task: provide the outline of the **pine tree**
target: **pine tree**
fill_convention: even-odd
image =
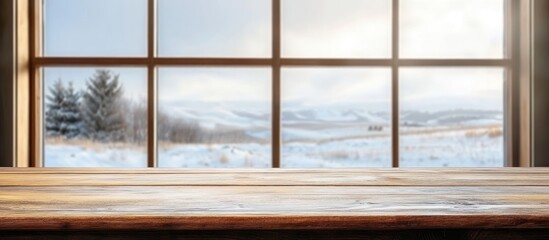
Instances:
[[[75,91],[71,82],[69,82],[69,87],[66,89],[63,83],[59,78],[49,89],[49,93],[46,97],[48,101],[46,105],[46,118],[45,127],[47,136],[52,137],[64,137],[69,139],[80,136],[82,132],[82,121],[79,107],[80,95]]]
[[[65,89],[62,82],[59,78],[49,89],[49,93],[46,97],[47,101],[46,105],[45,122],[46,135],[50,137],[57,137],[62,135],[61,129],[62,121],[63,123],[62,108],[63,102],[65,98]]]
[[[124,139],[125,122],[122,110],[122,99],[123,91],[118,75],[113,75],[111,71],[105,70],[97,70],[87,83],[87,89],[83,95],[83,104],[82,111],[88,136],[95,140],[104,141],[118,141]]]
[[[60,130],[62,135],[69,139],[73,138],[78,137],[83,134],[83,123],[80,111],[80,93],[76,92],[73,86],[72,82],[69,82],[68,88],[65,89],[64,100],[61,106],[60,114],[63,120],[60,126]]]

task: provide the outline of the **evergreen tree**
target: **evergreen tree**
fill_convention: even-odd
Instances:
[[[63,122],[62,109],[63,102],[65,98],[65,89],[62,82],[59,78],[49,89],[49,93],[46,97],[47,101],[46,106],[45,119],[45,123],[46,135],[52,137],[57,137],[62,135],[61,126]]]
[[[97,70],[87,83],[87,88],[83,95],[83,104],[82,111],[88,136],[95,140],[104,141],[116,141],[123,140],[125,127],[126,124],[123,116],[122,107],[122,100],[123,90],[119,80],[119,75],[113,75],[112,71],[105,70]]]
[[[69,82],[68,90],[59,78],[49,89],[49,93],[46,97],[48,101],[46,105],[47,110],[45,114],[46,119],[45,123],[46,133],[48,137],[58,137],[73,138],[82,134],[82,121],[79,106],[80,96],[73,88],[72,82]]]
[[[68,88],[65,89],[64,100],[61,106],[60,114],[63,120],[60,127],[61,134],[67,138],[74,138],[79,136],[84,133],[83,128],[83,123],[80,111],[80,93],[76,92],[73,86],[72,82],[69,82]]]

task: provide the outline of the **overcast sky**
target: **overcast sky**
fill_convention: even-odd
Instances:
[[[169,57],[252,57],[269,58],[271,51],[271,0],[158,0],[158,55]],[[391,56],[391,0],[282,0],[282,57],[357,58],[386,58]],[[400,0],[400,55],[404,58],[501,58],[503,54],[503,0]],[[45,0],[45,56],[145,56],[147,41],[147,0]],[[417,69],[401,69],[401,103],[404,109],[433,110],[448,108],[475,108],[503,110],[503,71],[497,68]],[[341,103],[354,103],[371,104],[372,108],[387,108],[390,94],[390,70],[381,68],[285,68],[282,72],[284,102],[303,106],[312,105],[326,106]],[[270,68],[246,68],[226,69],[204,68],[166,68],[159,71],[159,97],[166,101],[268,101],[270,97]],[[128,98],[142,98],[146,96],[146,68],[113,68],[119,74]],[[94,68],[50,68],[45,71],[46,87],[58,78],[74,82],[78,88],[92,75]]]

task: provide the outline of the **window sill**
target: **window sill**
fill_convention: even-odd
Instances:
[[[549,228],[549,168],[398,169],[312,170],[267,169],[263,170],[239,170],[137,169],[71,169],[49,168],[0,168],[0,230],[8,231],[31,230],[35,231],[52,230],[212,230],[219,229],[242,230],[311,230],[315,229],[348,230],[461,229],[496,229]]]

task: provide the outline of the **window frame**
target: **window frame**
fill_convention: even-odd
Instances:
[[[530,130],[529,101],[527,110],[522,110],[523,101],[530,97],[520,94],[520,89],[525,89],[525,81],[529,81],[529,76],[521,76],[530,68],[520,63],[530,59],[523,59],[520,49],[523,42],[519,33],[530,30],[523,19],[525,11],[529,17],[530,8],[529,3],[526,12],[524,6],[527,1],[515,0],[505,0],[504,47],[504,55],[502,59],[453,58],[433,59],[399,59],[399,0],[392,0],[392,28],[391,45],[392,49],[391,58],[285,58],[281,56],[281,0],[270,0],[272,5],[272,55],[268,58],[216,58],[156,57],[156,4],[157,0],[148,0],[147,27],[147,57],[42,57],[42,0],[29,0],[29,52],[30,98],[29,161],[28,165],[34,167],[43,167],[43,127],[42,78],[40,69],[43,67],[90,66],[111,67],[116,66],[147,67],[147,76],[148,94],[147,98],[148,112],[147,163],[148,167],[157,167],[158,160],[156,115],[157,111],[157,87],[156,68],[162,66],[257,66],[272,67],[272,100],[271,107],[272,119],[271,123],[272,139],[272,168],[280,168],[282,145],[281,136],[281,68],[294,66],[305,67],[364,67],[381,66],[391,68],[392,75],[391,84],[391,119],[392,167],[399,167],[399,141],[400,137],[399,124],[399,67],[501,67],[505,71],[504,106],[504,166],[529,166],[530,134],[523,133],[524,128]],[[528,113],[526,121],[522,117],[524,112]]]

